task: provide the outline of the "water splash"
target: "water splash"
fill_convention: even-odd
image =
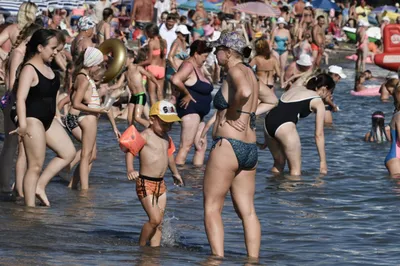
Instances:
[[[162,240],[161,245],[164,247],[175,247],[179,246],[178,242],[179,238],[179,236],[178,232],[173,226],[171,222],[173,220],[179,220],[178,218],[173,215],[171,216],[173,217],[169,217],[165,214],[162,227]]]

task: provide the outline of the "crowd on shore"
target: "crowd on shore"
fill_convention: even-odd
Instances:
[[[69,181],[69,189],[89,190],[90,173],[95,164],[97,154],[96,139],[99,116],[106,116],[120,145],[125,141],[117,126],[118,121],[125,120],[136,141],[128,141],[124,150],[128,179],[136,182],[137,195],[150,220],[143,225],[139,245],[160,246],[161,226],[166,204],[166,187],[163,177],[169,167],[176,185],[184,185],[178,166],[186,164],[189,151],[194,148],[193,166],[202,167],[206,161],[203,188],[205,228],[213,255],[224,256],[224,237],[221,213],[226,195],[230,190],[237,214],[243,222],[246,246],[249,257],[259,257],[261,230],[254,206],[255,176],[258,159],[258,149],[268,148],[273,158],[272,173],[283,174],[287,163],[290,175],[301,176],[301,142],[296,127],[299,119],[315,114],[315,141],[319,156],[319,169],[321,174],[328,174],[325,146],[324,125],[333,123],[333,113],[340,110],[332,98],[336,84],[347,76],[341,67],[334,65],[323,67],[323,58],[328,63],[329,51],[346,38],[341,31],[343,24],[357,26],[357,77],[354,87],[355,91],[365,90],[364,81],[372,78],[372,73],[364,68],[370,45],[366,34],[368,9],[365,1],[342,4],[342,12],[325,12],[302,0],[290,7],[279,0],[275,9],[280,11],[280,17],[247,15],[236,10],[234,1],[224,0],[220,14],[208,13],[200,1],[194,9],[180,16],[175,0],[136,0],[131,13],[117,1],[101,0],[93,7],[85,9],[78,19],[71,12],[61,9],[46,10],[38,16],[37,6],[30,2],[22,3],[17,17],[1,26],[0,41],[0,74],[7,90],[0,103],[4,116],[5,139],[0,158],[0,189],[3,194],[16,194],[28,207],[35,207],[38,199],[41,205],[51,206],[45,188],[54,176],[61,175]],[[380,88],[382,100],[386,101],[393,95],[396,110],[389,129],[382,124],[383,114],[378,112],[372,115],[373,127],[365,137],[367,141],[393,141],[393,146],[386,160],[386,166],[392,175],[400,174],[400,157],[397,153],[400,103],[400,85],[398,74],[390,74]],[[121,66],[123,70],[110,80],[105,77],[113,63],[113,56],[101,52],[101,44],[114,46],[113,53],[120,53],[126,49],[126,59]],[[167,134],[173,122],[180,122],[181,134],[175,157],[175,144]],[[256,117],[265,114],[264,140],[257,143],[255,123]],[[206,160],[207,134],[212,127],[211,150]],[[47,147],[56,154],[43,169]],[[140,159],[140,170],[134,169],[134,159],[137,155]],[[81,143],[79,151],[74,147],[71,137]],[[279,89],[285,91],[279,100],[274,92]],[[386,18],[382,18],[382,29],[389,23]],[[212,110],[216,110],[207,122],[205,118]],[[157,21],[153,21],[154,6],[157,11]],[[15,176],[12,171],[16,152]],[[215,86],[219,90],[212,94]]]

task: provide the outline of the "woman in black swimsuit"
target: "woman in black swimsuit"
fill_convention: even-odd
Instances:
[[[305,86],[294,86],[282,95],[277,106],[269,112],[265,118],[265,132],[267,144],[271,152],[274,159],[274,164],[272,171],[278,173],[282,173],[287,159],[291,175],[297,176],[301,174],[301,142],[296,127],[299,118],[305,118],[313,112],[316,113],[315,132],[315,139],[320,159],[320,171],[323,175],[327,173],[327,167],[325,153],[324,126],[325,105],[323,101],[335,87],[335,83],[329,75],[325,74],[321,74],[308,80]]]
[[[210,112],[212,97],[211,93],[213,89],[211,81],[207,80],[203,72],[202,67],[208,55],[213,49],[207,46],[205,40],[195,40],[190,47],[190,58],[183,62],[176,74],[175,73],[171,80],[172,83],[180,93],[177,103],[177,112],[182,121],[181,139],[178,153],[176,157],[176,163],[179,165],[184,165],[186,161],[186,157],[194,143],[198,143],[202,131],[205,125],[202,119]],[[196,145],[196,150],[193,159],[194,166],[203,166],[206,147],[201,148]]]
[[[23,181],[23,188],[25,199],[25,205],[35,207],[35,195],[45,206],[50,206],[45,190],[46,186],[53,176],[66,166],[73,160],[75,153],[74,145],[67,134],[59,123],[53,121],[55,115],[56,105],[56,97],[60,84],[59,76],[52,71],[48,64],[56,57],[58,43],[55,33],[49,30],[41,29],[34,33],[31,39],[27,44],[27,48],[18,82],[17,91],[16,113],[12,114],[12,119],[18,123],[18,128],[9,134],[17,134],[22,138],[26,152],[28,164],[28,168]],[[47,167],[42,171],[46,150],[46,145],[56,153],[57,157],[50,161]]]

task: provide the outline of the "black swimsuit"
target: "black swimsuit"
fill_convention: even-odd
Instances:
[[[185,85],[190,94],[197,102],[190,101],[190,102],[186,109],[182,108],[179,104],[176,106],[178,115],[181,118],[189,114],[198,114],[201,120],[209,113],[211,108],[210,103],[211,105],[212,97],[211,93],[213,90],[213,85],[210,83],[200,80],[200,79],[195,68],[194,67],[194,71],[196,75],[197,79],[196,83],[191,86]],[[181,94],[178,100],[179,103],[185,95]]]
[[[280,126],[286,123],[291,122],[297,124],[299,118],[305,118],[313,112],[310,108],[310,101],[316,98],[321,98],[318,96],[314,96],[309,98],[308,98],[291,102],[283,102],[280,98],[278,105],[269,112],[265,118],[265,128],[269,136],[274,137],[276,133]]]
[[[41,121],[46,131],[50,128],[51,125],[56,112],[56,98],[60,85],[60,79],[58,73],[54,72],[55,76],[53,79],[49,79],[42,74],[34,65],[30,64],[25,64],[32,66],[37,74],[39,80],[38,84],[30,88],[25,104],[26,104],[26,117],[32,117],[36,118]],[[17,122],[16,104],[15,103],[10,114],[12,121]]]

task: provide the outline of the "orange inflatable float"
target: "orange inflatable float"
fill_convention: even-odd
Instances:
[[[126,152],[130,152],[131,153],[135,156],[139,155],[140,150],[141,150],[146,143],[146,141],[133,125],[129,126],[121,136],[119,141],[119,145],[122,151],[126,153]],[[176,148],[171,138],[169,136],[168,156],[171,156],[176,150]]]
[[[146,143],[146,141],[132,124],[121,136],[119,141],[119,145],[122,151],[126,153],[127,152],[129,152],[136,156],[138,155],[140,151]]]
[[[375,64],[385,69],[393,71],[398,71],[400,67],[400,24],[390,24],[384,27],[383,40],[384,52],[380,54],[376,54],[374,58]]]

